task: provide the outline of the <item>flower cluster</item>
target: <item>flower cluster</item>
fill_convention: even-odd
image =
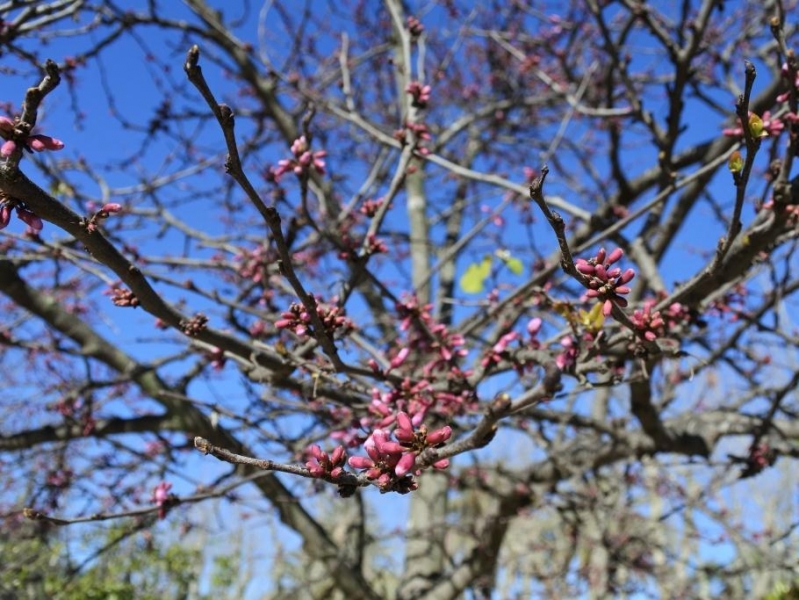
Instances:
[[[103,294],[110,296],[115,306],[136,308],[140,304],[135,294],[131,291],[124,288],[118,283],[116,283],[108,290]]]
[[[227,359],[222,349],[218,347],[213,347],[207,354],[212,368],[217,371],[221,371],[226,363]]]
[[[307,453],[311,458],[305,463],[311,475],[315,477],[322,477],[327,476],[335,479],[341,476],[344,471],[343,467],[347,458],[346,452],[343,446],[337,446],[331,455],[322,450],[318,445],[314,444],[307,449]]]
[[[623,272],[619,267],[611,267],[623,257],[623,251],[618,247],[608,255],[605,249],[601,248],[596,255],[588,259],[578,259],[575,264],[577,271],[586,276],[588,289],[585,295],[589,298],[596,298],[603,301],[603,313],[606,317],[611,314],[614,302],[623,307],[627,307],[627,300],[620,295],[630,293],[631,289],[625,285],[635,277],[635,271],[631,268]]]
[[[198,314],[186,320],[181,321],[180,325],[183,333],[191,337],[194,337],[198,335],[207,328],[208,319],[203,313],[198,313]]]
[[[413,39],[419,38],[424,31],[424,27],[419,19],[413,16],[408,16],[407,21],[407,28]]]
[[[412,106],[421,109],[426,108],[430,100],[431,94],[431,87],[428,85],[423,85],[417,81],[413,81],[407,85],[406,92],[412,96]]]
[[[167,510],[170,506],[176,502],[177,498],[174,494],[170,494],[169,491],[172,487],[172,484],[167,482],[160,482],[154,489],[152,493],[151,500],[153,502],[159,507],[158,515],[161,520],[165,518]]]
[[[794,82],[788,82],[789,89],[785,92],[776,97],[776,102],[786,102],[790,97],[791,93],[795,90],[799,93],[799,71],[794,73]],[[781,74],[784,79],[791,79],[791,69],[787,63],[783,63],[781,70]]]
[[[301,177],[308,173],[311,166],[319,175],[324,175],[326,171],[326,163],[323,159],[327,156],[327,151],[321,151],[311,152],[306,137],[303,135],[295,140],[291,146],[291,151],[294,155],[294,158],[279,160],[277,168],[271,171],[269,176],[278,182],[284,173],[293,172],[296,176]]]
[[[0,156],[6,157],[10,156],[18,149],[20,144],[26,150],[30,152],[35,151],[40,152],[48,150],[60,150],[64,148],[64,142],[46,135],[36,134],[21,136],[19,131],[17,131],[14,121],[6,117],[0,117],[0,134],[5,140],[0,149]]]
[[[462,335],[450,332],[445,324],[437,323],[430,314],[432,304],[420,305],[417,297],[413,296],[395,305],[400,319],[400,331],[409,331],[407,347],[419,357],[423,357],[426,361],[423,371],[425,377],[429,377],[434,372],[459,370],[457,364],[460,358],[467,355],[468,351],[464,348],[465,340]],[[404,362],[405,355],[401,361],[392,368],[395,368]]]
[[[579,349],[575,340],[572,336],[566,336],[561,338],[560,343],[563,348],[562,352],[556,356],[555,360],[556,364],[561,371],[565,371],[575,365]]]
[[[337,332],[345,334],[354,329],[354,323],[344,315],[343,308],[333,305],[329,305],[316,300],[316,312],[323,325],[326,334],[332,337]],[[275,322],[275,327],[279,329],[289,329],[299,336],[308,335],[312,320],[311,315],[302,303],[291,303],[289,310],[282,313],[280,319]]]
[[[514,331],[512,331],[501,336],[497,342],[492,347],[488,353],[481,360],[481,366],[486,369],[492,366],[497,365],[505,358],[508,356],[508,346],[514,341],[521,337],[519,333]]]
[[[691,319],[690,311],[683,305],[679,303],[673,303],[663,311],[654,311],[652,310],[656,303],[656,299],[648,299],[644,303],[641,309],[636,309],[631,317],[631,321],[642,334],[646,340],[653,341],[659,337],[665,336],[666,330],[677,326],[682,323],[688,323]]]
[[[777,453],[766,441],[752,442],[749,448],[748,454],[744,460],[744,467],[739,477],[744,478],[751,477],[758,474],[775,463],[777,458]]]
[[[264,283],[268,276],[268,265],[275,262],[277,257],[273,250],[266,244],[262,244],[251,250],[242,249],[236,256],[235,259],[239,264],[237,271],[241,277],[254,283]]]
[[[394,131],[393,137],[403,145],[408,144],[408,132],[412,132],[415,145],[414,148],[417,153],[423,156],[430,154],[430,149],[424,146],[424,142],[432,139],[429,129],[424,123],[406,123],[405,128]]]
[[[363,203],[359,208],[359,212],[364,215],[371,218],[375,216],[384,203],[384,201],[381,197],[380,199],[366,199]]]
[[[402,411],[396,415],[397,428],[393,432],[397,441],[390,441],[388,430],[376,429],[364,444],[368,457],[354,456],[349,458],[348,463],[352,468],[362,470],[370,480],[374,480],[383,492],[393,489],[402,492],[414,491],[418,485],[408,475],[419,474],[413,472],[418,454],[428,447],[439,447],[451,437],[452,431],[448,426],[428,433],[426,427],[422,426],[418,431],[414,431],[414,426],[409,416]],[[443,469],[449,467],[449,461],[445,459],[434,463],[434,468]]]

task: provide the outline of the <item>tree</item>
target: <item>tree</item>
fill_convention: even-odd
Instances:
[[[8,519],[31,518],[46,527],[112,520],[194,519],[180,507],[221,498],[279,518],[276,567],[252,583],[264,597],[444,599],[464,597],[602,597],[650,591],[668,597],[757,597],[796,579],[795,459],[799,456],[795,308],[799,184],[793,166],[799,151],[799,69],[794,1],[645,3],[637,0],[481,3],[455,0],[359,2],[151,2],[129,9],[110,1],[17,1],[0,6],[5,114],[0,120],[0,189],[3,405],[1,463]],[[401,540],[387,532],[398,505],[408,510]]]

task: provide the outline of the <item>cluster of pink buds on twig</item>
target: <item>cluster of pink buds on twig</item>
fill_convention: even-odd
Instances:
[[[413,39],[419,38],[424,31],[424,27],[420,20],[413,16],[408,16],[407,21],[407,27],[410,34]]]
[[[301,177],[308,172],[311,167],[320,175],[324,175],[326,171],[326,163],[323,159],[327,156],[327,151],[321,151],[311,152],[306,138],[304,135],[296,139],[291,146],[291,151],[294,155],[294,158],[279,160],[277,168],[269,173],[275,181],[279,181],[280,177],[287,172],[293,172],[296,176]]]
[[[790,97],[792,92],[795,91],[799,92],[799,71],[792,71],[787,62],[782,64],[781,71],[782,77],[787,80],[787,90],[781,94],[777,96],[776,101],[779,102],[786,102]]]
[[[417,81],[413,81],[406,86],[406,91],[412,98],[412,105],[416,108],[426,108],[430,100],[431,94],[431,87],[428,85],[423,85]]]
[[[0,148],[0,156],[9,157],[18,149],[19,145],[30,152],[34,151],[41,152],[47,150],[60,150],[64,148],[64,142],[46,135],[38,134],[23,136],[17,129],[14,121],[6,117],[0,117],[0,135],[5,141]]]
[[[364,444],[368,457],[354,456],[349,458],[348,463],[351,467],[364,471],[367,478],[375,481],[380,489],[386,491],[393,489],[402,492],[412,491],[418,486],[409,475],[419,474],[414,471],[417,456],[427,448],[438,447],[447,441],[452,436],[452,429],[447,426],[429,433],[423,424],[416,432],[410,418],[405,412],[399,412],[396,417],[397,428],[393,431],[397,442],[389,440],[389,432],[383,429],[376,429]],[[443,459],[433,464],[433,468],[444,469],[450,465],[448,459]]]
[[[350,319],[345,316],[341,307],[321,303],[316,301],[316,312],[324,327],[326,333],[331,336],[338,331],[346,333],[354,329],[354,325]],[[275,327],[279,329],[288,329],[300,336],[308,335],[312,321],[311,315],[302,303],[292,303],[288,311],[283,312],[280,319],[275,322]]]
[[[140,305],[139,301],[134,293],[130,290],[121,287],[121,284],[118,283],[113,285],[110,289],[104,292],[104,294],[110,296],[114,305],[122,307],[131,307],[135,308]]]
[[[359,209],[360,213],[368,217],[374,217],[375,215],[382,206],[384,204],[384,200],[382,199],[368,199],[363,202]]]
[[[611,314],[614,302],[623,307],[627,306],[627,300],[620,295],[629,293],[631,289],[625,285],[635,277],[635,272],[631,267],[623,272],[620,267],[611,267],[622,258],[623,252],[620,248],[616,248],[608,255],[605,249],[601,248],[596,255],[588,259],[578,259],[575,264],[577,271],[586,276],[588,290],[585,295],[589,298],[596,298],[604,302],[603,307],[603,313],[606,317]]]
[[[651,311],[655,301],[650,300],[645,302],[642,309],[635,310],[631,317],[631,321],[642,334],[646,340],[653,341],[663,335],[665,322],[661,315],[660,311]]]
[[[324,477],[339,478],[344,472],[344,467],[347,457],[346,452],[343,446],[337,446],[331,455],[321,449],[318,445],[314,444],[307,448],[307,453],[311,458],[305,463],[312,477]]]
[[[182,332],[190,337],[194,337],[198,335],[207,328],[208,319],[203,313],[199,313],[189,319],[182,320],[180,324]]]
[[[177,502],[177,496],[169,493],[170,489],[172,488],[172,484],[167,482],[161,482],[154,488],[151,499],[159,508],[158,513],[159,519],[163,520],[165,518],[168,508]]]
[[[408,137],[408,131],[413,132],[415,144],[414,149],[418,154],[424,156],[430,154],[430,149],[424,146],[424,142],[432,139],[429,129],[424,123],[406,123],[405,128],[394,131],[393,137],[403,145],[409,144]]]
[[[509,348],[510,344],[516,340],[522,338],[518,332],[512,331],[501,336],[498,341],[494,344],[490,350],[481,360],[481,366],[487,369],[500,363],[503,358],[509,358],[510,353]]]

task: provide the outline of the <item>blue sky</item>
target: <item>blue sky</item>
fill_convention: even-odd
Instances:
[[[196,95],[171,95],[183,80],[182,61],[190,39],[177,41],[174,36],[167,41],[157,30],[144,31],[138,39],[123,37],[104,53],[100,62],[79,70],[76,85],[77,110],[67,85],[63,85],[48,98],[41,122],[41,131],[64,140],[67,146],[62,155],[71,158],[82,156],[101,173],[111,187],[135,186],[155,174],[165,174],[191,167],[177,143],[164,142],[147,147],[141,156],[141,173],[136,176],[120,169],[118,163],[139,149],[146,134],[130,132],[123,127],[123,121],[141,121],[141,114],[151,115],[167,96],[177,106],[190,106],[202,111],[204,107]],[[202,194],[207,186],[216,186],[223,179],[221,133],[210,126],[197,132],[197,144],[219,159],[173,188],[172,197],[182,202],[179,217],[187,224],[217,236],[231,233],[232,228]],[[125,349],[141,359],[176,350],[177,346],[154,336],[151,317],[139,311],[113,311],[113,321],[107,319],[99,328],[106,336],[125,341]],[[699,209],[674,245],[674,260],[666,260],[664,274],[670,284],[686,279],[703,263],[693,248],[719,236],[722,230],[709,210]],[[238,125],[244,133],[256,126],[246,118],[246,99],[237,96],[225,72],[205,56],[201,63],[211,87],[236,110],[241,105]],[[239,377],[231,365],[221,374],[211,373],[190,390],[198,397],[221,402],[231,401],[229,390]],[[709,112],[692,108],[690,121],[681,143],[688,144],[720,133],[721,127],[730,123]],[[124,232],[126,242],[175,253],[181,248],[181,237],[171,233],[154,241],[151,228]],[[379,496],[381,522],[388,531],[404,524],[407,499],[396,496]],[[213,459],[190,455],[183,468],[194,479],[211,480],[225,468]],[[5,98],[17,107],[25,87],[37,79],[30,70],[21,77],[4,77]],[[269,13],[269,51],[277,66],[286,40],[276,14]],[[331,172],[346,173],[353,188],[365,177],[365,170],[330,152]],[[633,174],[652,164],[653,152],[645,146],[630,149],[625,157]],[[48,48],[51,57],[59,62],[79,51],[75,38],[53,39]],[[548,251],[555,247],[552,234],[534,208],[539,221],[532,231],[536,246]],[[258,40],[258,14],[252,11],[236,31],[242,38]],[[287,149],[275,146],[273,151],[260,153],[249,167],[259,169],[284,157]],[[490,447],[481,453],[495,458],[506,453],[508,461],[527,452],[509,441],[502,448]],[[458,267],[463,270],[492,246],[490,241],[471,248]],[[102,189],[87,176],[75,176],[86,195],[99,198]],[[576,120],[565,133],[573,139],[590,139],[590,128]],[[518,226],[507,229],[507,238],[522,249],[527,243],[527,231]],[[712,184],[712,190],[730,189],[730,206],[733,198],[728,174],[722,171]],[[180,3],[169,3],[167,16],[183,18],[189,13]],[[212,311],[211,303],[189,294],[192,309]],[[549,178],[552,193],[568,193],[554,171]],[[124,199],[132,206],[147,207],[147,199],[135,192]],[[179,477],[171,476],[178,493],[188,493],[195,483],[181,483]],[[492,207],[499,203],[505,193],[498,191],[486,195],[485,204]],[[440,13],[426,16],[428,24],[446,23]],[[43,238],[61,237],[52,225],[46,225]],[[26,166],[26,171],[48,188],[49,183]],[[505,271],[503,281],[514,285],[519,281]],[[507,176],[523,184],[523,173],[515,172]],[[634,235],[641,223],[635,222],[624,233]],[[732,114],[734,97],[717,99],[721,103],[727,102]],[[743,215],[747,223],[754,213],[748,205]],[[761,484],[779,478],[770,474],[761,478]],[[175,364],[175,374],[185,367],[188,361]],[[106,297],[95,300],[106,312]],[[503,385],[502,379],[491,381],[486,387]],[[113,106],[104,90],[113,89]],[[634,60],[651,61],[644,52]],[[531,156],[529,165],[537,168],[537,157]],[[19,223],[12,226],[11,234],[20,233]],[[370,500],[378,499],[377,491],[369,491]],[[652,111],[664,108],[653,100]],[[255,217],[251,215],[234,215],[240,220]],[[140,58],[147,52],[153,57],[150,61]],[[698,398],[687,397],[684,402],[692,403]],[[706,548],[709,553],[719,552],[718,548]],[[187,122],[174,127],[191,128]],[[297,540],[287,533],[286,540]]]

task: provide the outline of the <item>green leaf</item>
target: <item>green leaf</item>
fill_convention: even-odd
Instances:
[[[507,266],[512,273],[519,275],[523,273],[524,269],[523,262],[519,259],[514,257],[507,260],[506,263]]]
[[[524,270],[524,266],[521,260],[512,256],[510,252],[506,249],[498,249],[495,253],[498,258],[503,261],[508,268],[513,274],[518,275],[522,274]]]
[[[465,293],[474,294],[481,293],[484,289],[484,282],[490,273],[492,260],[490,255],[486,255],[480,263],[473,263],[468,266],[466,272],[460,277],[460,287]]]

